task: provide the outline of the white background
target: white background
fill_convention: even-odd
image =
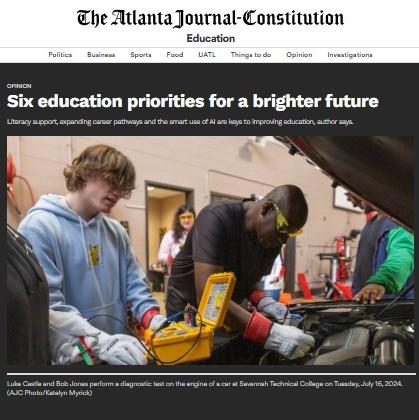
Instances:
[[[157,0],[148,1],[130,0],[73,0],[68,2],[55,0],[14,0],[2,2],[0,17],[0,47],[139,47],[143,46],[156,47],[186,47],[186,33],[213,35],[223,34],[236,36],[236,47],[375,47],[419,47],[419,31],[417,21],[419,14],[419,0],[366,0],[360,1],[314,0],[283,0],[279,1],[247,0],[204,1],[188,0],[165,1]],[[176,29],[163,26],[106,26],[95,28],[89,26],[83,27],[77,23],[77,13],[78,9],[93,9],[110,14],[113,9],[136,10],[140,12],[159,12],[174,13],[176,9],[184,9],[191,13],[230,12],[233,8],[242,13],[249,9],[256,9],[260,12],[280,13],[286,11],[312,12],[322,10],[334,13],[344,13],[344,27],[329,26],[268,26],[258,27],[241,24],[231,27],[219,26]]]

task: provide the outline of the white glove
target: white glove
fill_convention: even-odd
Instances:
[[[286,305],[284,305],[276,301],[272,298],[268,296],[264,296],[258,303],[257,306],[257,310],[272,319],[276,322],[287,325],[298,326],[301,320],[302,320],[302,316],[294,313],[290,313]]]
[[[270,333],[265,343],[264,348],[268,350],[273,350],[277,352],[290,360],[302,357],[314,346],[315,340],[311,335],[306,334],[294,326],[281,325],[273,323]]]
[[[257,305],[257,310],[275,321],[280,323],[284,323],[289,312],[286,306],[276,301],[270,296],[266,296],[261,298]]]
[[[158,329],[161,325],[167,321],[167,318],[164,316],[160,314],[156,314],[151,320],[149,326],[150,329],[154,331]]]
[[[49,338],[52,363],[61,365],[64,364],[69,364],[81,361],[82,357],[79,350],[75,345],[79,339],[80,336],[85,338],[85,342],[90,348],[97,344],[100,331],[79,315],[77,313],[57,311],[49,309]]]
[[[93,354],[101,359],[111,365],[146,365],[147,361],[144,348],[143,348],[136,337],[123,334],[109,335],[102,331],[99,336],[99,341],[93,349]]]

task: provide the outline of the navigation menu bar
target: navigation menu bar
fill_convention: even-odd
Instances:
[[[163,63],[167,62],[186,63],[225,63],[229,62],[276,63],[414,63],[419,62],[419,48],[338,48],[334,47],[326,48],[259,48],[217,47],[149,48],[145,47],[133,48],[126,47],[122,48],[76,48],[0,48],[0,62],[33,63],[93,63],[97,62],[122,63],[136,62],[147,63]]]

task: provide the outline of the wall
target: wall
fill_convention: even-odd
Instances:
[[[161,213],[161,227],[166,229],[171,230],[173,226],[173,221],[174,215],[177,210],[179,206],[185,203],[185,193],[180,193],[180,194],[172,196],[166,198],[161,200],[161,204],[162,208]]]
[[[159,229],[161,226],[161,200],[154,198],[149,197],[148,202],[148,230],[149,246],[148,250],[149,254],[149,263],[157,262],[157,255],[160,243],[159,233]],[[142,261],[145,266],[146,262],[144,258]]]
[[[332,251],[334,236],[348,234],[352,228],[362,228],[365,219],[359,214],[333,208],[333,192],[330,179],[299,156],[290,156],[285,148],[278,144],[267,143],[266,148],[250,144],[246,137],[154,137],[18,137],[8,138],[8,150],[13,152],[19,165],[18,172],[28,178],[37,197],[44,192],[65,193],[62,168],[87,146],[99,143],[113,145],[129,156],[137,169],[137,187],[129,202],[121,200],[112,212],[112,216],[129,222],[131,239],[140,261],[145,265],[145,195],[145,181],[174,185],[194,190],[195,206],[197,212],[209,203],[211,191],[234,196],[247,196],[253,193],[264,194],[275,186],[290,183],[296,184],[304,190],[309,204],[309,219],[302,235],[297,238],[296,272],[306,271],[312,284],[317,286],[319,270],[328,274],[328,264],[319,262],[316,256],[319,252]],[[8,220],[15,224],[16,218],[8,207]],[[26,200],[21,191],[16,191],[19,202]]]

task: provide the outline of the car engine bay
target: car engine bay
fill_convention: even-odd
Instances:
[[[383,301],[374,305],[361,304],[356,302],[327,302],[296,305],[290,308],[290,312],[299,314],[302,318],[299,327],[315,338],[315,346],[306,357],[292,361],[282,358],[273,352],[266,352],[259,360],[260,365],[269,364],[340,365],[371,365],[375,366],[408,365],[413,364],[414,320],[414,300],[399,300],[397,301]]]

